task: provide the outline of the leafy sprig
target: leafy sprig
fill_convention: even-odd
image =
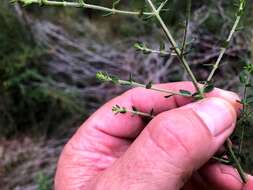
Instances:
[[[19,2],[26,6],[27,5],[35,4],[39,4],[41,6],[51,6],[70,7],[83,8],[96,10],[108,13],[115,14],[131,15],[138,16],[143,15],[148,16],[150,16],[155,15],[151,12],[135,11],[131,11],[116,9],[115,7],[119,2],[115,4],[115,2],[113,3],[112,8],[110,8],[102,6],[86,3],[82,0],[78,1],[80,2],[61,1],[42,0],[14,0],[15,2]]]
[[[112,107],[112,111],[116,114],[120,114],[118,113],[123,114],[130,113],[134,116],[137,115],[150,118],[154,118],[153,110],[152,109],[150,113],[145,113],[140,111],[139,112],[137,108],[133,107],[131,108],[133,109],[127,109],[129,108],[118,106],[120,105],[116,105]]]
[[[117,84],[123,86],[128,86],[132,88],[137,87],[139,87],[152,90],[155,91],[165,93],[167,98],[172,96],[177,95],[187,97],[192,97],[192,93],[191,92],[185,93],[186,92],[182,90],[182,91],[177,92],[165,89],[160,88],[153,85],[152,82],[148,82],[147,84],[143,84],[135,82],[132,77],[131,74],[128,80],[123,80],[116,76],[110,75],[108,73],[104,72],[97,72],[96,77],[99,80],[103,82],[112,82],[113,84]]]
[[[144,54],[148,54],[152,53],[159,54],[161,56],[176,55],[172,50],[168,51],[165,50],[165,46],[164,43],[162,43],[160,44],[160,48],[159,50],[155,50],[150,48],[144,43],[143,43],[138,42],[134,44],[134,48],[138,51],[140,51]]]

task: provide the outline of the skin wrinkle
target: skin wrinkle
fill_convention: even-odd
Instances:
[[[182,105],[179,104],[177,96],[173,96],[169,98],[173,99],[172,100],[175,106],[175,108],[178,108]]]
[[[142,109],[142,107],[137,106],[139,103],[138,98],[140,98],[136,96],[136,91],[141,91],[146,90],[148,89],[139,88],[136,88],[132,89],[126,93],[128,95],[129,92],[130,96],[130,101],[133,106],[138,107],[136,108],[140,111],[146,112],[150,112],[153,108],[154,109],[155,106],[153,105],[150,106],[150,103],[151,102],[147,102],[147,103],[145,106],[145,110]],[[168,105],[167,110],[171,110],[170,109],[174,108],[179,107],[179,106],[175,100],[176,99],[175,96],[173,96],[169,98],[168,98],[167,102],[168,101],[170,105]],[[166,95],[167,94],[160,94],[161,96],[162,97]],[[154,114],[155,113],[157,113],[157,110],[154,110]],[[158,93],[156,92],[151,92],[154,93]],[[152,104],[153,104],[152,100],[151,103]],[[172,101],[170,100],[171,98],[172,100]],[[147,106],[147,104],[148,104],[149,106]],[[149,107],[148,109],[146,108]],[[165,111],[166,111],[166,110],[162,110]]]
[[[124,141],[129,143],[129,145],[132,143],[135,138],[127,138],[117,137],[119,136],[109,134],[109,133],[102,129],[98,127],[94,127],[94,129],[95,129],[101,133],[109,137],[115,138],[115,140]]]
[[[93,168],[99,170],[103,170],[107,168],[109,166],[114,162],[116,158],[115,157],[103,154],[95,153],[91,151],[80,150],[76,150],[73,146],[72,144],[69,144],[74,152],[80,152],[82,153],[78,155],[83,155],[81,154],[87,155],[84,157],[82,157],[82,161],[87,160],[84,162],[80,162],[80,158],[79,157],[76,161],[75,159],[73,164],[72,162],[72,165],[77,165],[82,168]],[[110,161],[108,162],[110,163],[103,165],[105,166],[97,164],[101,161]],[[104,159],[105,158],[110,158],[108,159]],[[70,156],[73,154],[69,154]],[[87,156],[88,154],[90,156]],[[102,157],[103,159],[101,159]],[[103,162],[105,163],[107,162]],[[73,156],[72,157],[73,159]],[[91,164],[88,164],[89,163]],[[90,167],[87,167],[88,166]]]
[[[175,138],[179,146],[181,146],[186,153],[186,155],[190,155],[191,152],[181,139],[172,129],[171,131],[169,124],[165,129],[167,130],[170,135],[172,135],[173,138]],[[168,119],[169,121],[169,118]]]
[[[200,116],[194,108],[188,108],[190,111],[191,109],[191,111],[201,124],[201,126],[205,128],[205,130],[208,134],[208,136],[212,137],[212,133],[210,131],[206,123],[202,117]],[[192,122],[191,118],[186,118],[191,122]]]
[[[169,155],[167,151],[155,140],[153,136],[151,130],[150,132],[149,128],[147,128],[147,133],[149,137],[149,138],[153,144],[157,147],[163,152],[167,155],[168,155],[168,159],[169,158],[172,156],[170,155]],[[179,166],[175,166],[175,164],[169,162],[169,160],[168,160],[168,164],[173,167],[173,170],[176,176],[180,176],[182,173],[186,173],[184,171],[184,168],[180,168]],[[174,138],[173,134],[172,135]],[[176,171],[178,172],[175,172]]]
[[[237,171],[234,169],[235,172],[231,173],[232,172],[227,172],[220,167],[219,168],[219,169],[222,174],[230,176],[234,178],[241,183],[241,180],[239,176],[235,174],[237,174]]]
[[[105,155],[112,155],[116,158],[120,157],[122,155],[121,153],[125,152],[127,148],[131,145],[132,141],[132,139],[126,138],[122,138],[115,136],[113,136],[108,133],[99,127],[92,127],[92,132],[88,133],[90,138],[93,138],[88,141],[86,139],[86,142],[91,146],[87,146],[87,150],[91,149],[90,150],[90,152],[96,151],[94,152],[99,152]],[[118,142],[119,146],[115,147],[118,149],[116,150],[112,145],[110,148],[110,144],[103,142],[97,141],[98,137],[99,138],[101,137],[105,138],[106,136],[109,140],[110,139],[115,142],[116,141]],[[91,134],[95,134],[97,135],[93,137]],[[87,134],[85,138],[87,139]]]

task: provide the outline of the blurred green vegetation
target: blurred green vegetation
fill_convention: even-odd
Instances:
[[[37,176],[36,183],[37,181],[37,189],[40,190],[52,190],[53,185],[52,180],[50,177],[41,172],[39,172]]]
[[[46,53],[32,40],[32,35],[16,17],[9,6],[4,3],[0,5],[0,64],[0,110],[1,114],[0,121],[0,136],[10,137],[18,133],[26,133],[34,135],[36,134],[40,136],[49,134],[54,131],[61,122],[63,117],[72,113],[76,106],[70,96],[66,95],[65,93],[50,87],[50,78],[41,75],[39,65]]]

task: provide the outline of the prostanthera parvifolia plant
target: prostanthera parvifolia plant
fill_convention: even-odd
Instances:
[[[192,98],[196,101],[205,98],[205,94],[210,92],[215,88],[213,78],[217,70],[220,66],[227,49],[236,31],[238,30],[241,19],[245,11],[246,4],[246,0],[237,0],[237,9],[231,29],[227,37],[222,44],[219,55],[216,61],[212,66],[211,72],[205,81],[198,81],[189,64],[186,57],[187,52],[189,23],[190,21],[192,3],[191,0],[187,0],[186,13],[186,18],[184,28],[184,33],[181,44],[177,43],[170,30],[162,17],[162,13],[166,11],[165,6],[168,2],[168,0],[143,0],[143,8],[136,11],[124,10],[117,8],[121,0],[116,0],[113,2],[111,7],[106,7],[88,3],[84,0],[68,1],[54,0],[13,0],[16,2],[18,1],[24,5],[37,4],[41,6],[76,7],[74,8],[92,9],[103,12],[107,16],[119,14],[138,17],[141,19],[149,19],[158,23],[163,31],[166,38],[164,42],[167,40],[170,44],[170,48],[166,49],[165,43],[162,42],[159,49],[153,49],[144,43],[138,43],[133,44],[134,48],[138,51],[145,54],[155,53],[161,56],[176,56],[183,69],[185,69],[195,88],[195,93],[182,89],[178,91],[171,91],[155,87],[151,81],[146,84],[142,84],[135,81],[131,75],[128,80],[121,80],[118,76],[114,76],[102,71],[95,74],[98,79],[103,82],[110,82],[117,85],[127,86],[131,88],[135,87],[139,87],[160,92],[167,94],[164,98],[168,98],[172,96],[183,96],[188,98]],[[240,142],[238,146],[234,147],[230,139],[225,142],[227,153],[225,157],[212,157],[217,161],[227,164],[233,165],[237,169],[243,183],[247,183],[247,176],[245,173],[241,163],[241,153],[243,149],[244,141],[245,131],[250,124],[248,121],[253,114],[252,106],[253,100],[253,96],[249,92],[252,87],[253,65],[249,61],[244,68],[240,76],[240,81],[243,87],[243,99],[238,103],[241,103],[243,108],[238,123],[238,128],[241,128],[240,138]],[[152,109],[149,114],[141,112],[136,108],[129,109],[119,105],[112,106],[112,111],[116,114],[124,114],[129,112],[134,115],[140,115],[144,117],[152,118],[154,117]]]

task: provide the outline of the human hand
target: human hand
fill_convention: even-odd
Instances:
[[[235,101],[239,98],[233,93],[217,89],[208,94],[206,99],[192,103],[189,98],[174,96],[167,99],[160,93],[145,89],[137,88],[129,91],[105,104],[86,121],[66,145],[61,155],[58,165],[55,180],[55,190],[62,190],[147,190],[176,190],[180,189],[187,190],[253,190],[253,178],[249,176],[248,184],[243,187],[236,170],[231,167],[209,161],[212,157],[224,143],[234,130],[237,116],[241,105]],[[129,108],[135,107],[142,112],[149,112],[153,109],[156,116],[148,124],[139,116],[131,116],[131,114],[124,114],[114,115],[111,110],[115,104]],[[190,82],[180,82],[158,85],[160,87],[176,91],[184,89],[194,92],[194,88]]]

